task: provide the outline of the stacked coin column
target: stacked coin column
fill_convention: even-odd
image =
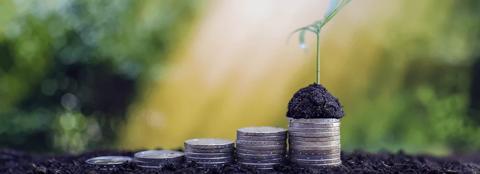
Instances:
[[[336,166],[341,164],[340,154],[341,150],[340,141],[340,119],[289,119],[289,155],[290,161],[300,166],[310,167],[321,166]]]
[[[233,152],[234,144],[232,141],[223,139],[191,139],[184,142],[185,147],[185,157],[188,162],[193,162],[197,163],[200,167],[211,168],[220,167],[226,164],[233,162]]]
[[[252,167],[258,169],[270,170],[274,168],[275,165],[280,165],[285,162],[286,148],[286,138],[287,134],[285,129],[272,127],[249,127],[243,128],[237,130],[236,152],[237,156],[237,160],[239,164],[249,167]]]

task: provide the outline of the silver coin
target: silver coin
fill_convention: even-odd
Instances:
[[[135,160],[135,159],[131,161],[137,165],[150,166],[160,166],[160,163],[159,162],[147,161]],[[164,162],[161,164],[172,164],[175,162]],[[180,162],[179,160],[178,164]]]
[[[257,136],[253,135],[251,136],[241,135],[237,135],[237,141],[241,140],[254,141],[285,141],[287,137],[286,135],[276,136]]]
[[[239,152],[238,154],[237,152],[237,156],[248,157],[268,158],[280,157],[284,157],[286,155],[284,154],[268,154],[252,153],[243,153]]]
[[[264,168],[271,167],[273,168],[275,166],[281,165],[281,163],[251,163],[243,162],[239,162],[239,164],[247,166],[256,167]]]
[[[188,159],[185,161],[190,162],[194,162],[204,164],[210,164],[225,163],[230,163],[234,161],[233,159],[229,160],[209,160],[205,159],[199,160],[190,160]]]
[[[289,123],[311,123],[320,124],[335,123],[339,123],[340,121],[340,119],[330,118],[324,118],[312,119],[313,118],[306,119],[298,119],[290,118],[288,119]]]
[[[263,156],[237,156],[237,159],[242,160],[277,160],[275,159],[279,160],[286,159],[285,156],[273,156],[269,157]]]
[[[313,155],[299,154],[291,153],[288,155],[288,159],[295,159],[312,160],[317,160],[328,159],[341,158],[341,155],[339,153],[327,154],[317,154]]]
[[[267,159],[254,159],[242,158],[238,158],[237,162],[238,161],[240,163],[283,163],[287,160],[285,158],[281,158]]]
[[[297,163],[297,165],[299,165],[301,167],[315,168],[318,167],[320,168],[325,167],[329,167],[338,166],[342,164],[341,160],[340,162],[325,163],[323,164],[307,164]]]
[[[285,149],[281,149],[267,150],[269,151],[263,150],[259,150],[243,149],[238,149],[238,147],[236,151],[238,155],[238,153],[249,154],[285,154],[286,152],[286,147]]]
[[[340,135],[336,136],[326,137],[301,137],[293,136],[289,137],[289,142],[321,142],[332,141],[336,141],[340,140]]]
[[[233,160],[231,161],[226,161],[216,162],[212,162],[196,161],[186,161],[189,162],[193,162],[197,164],[197,165],[206,166],[220,166],[234,162],[233,161]]]
[[[340,127],[332,127],[328,128],[291,128],[290,127],[289,132],[308,132],[313,133],[330,132],[335,132],[340,131]]]
[[[341,159],[338,158],[336,159],[317,160],[313,160],[297,159],[291,159],[292,162],[299,164],[325,164],[336,163],[341,162]]]
[[[185,153],[233,153],[234,149],[233,147],[229,148],[217,149],[198,149],[186,147],[185,150],[184,148]]]
[[[340,149],[340,145],[332,145],[330,146],[294,146],[290,149],[300,150],[313,151],[321,150],[325,150]]]
[[[289,135],[295,137],[304,137],[319,138],[328,137],[339,136],[340,134],[340,132],[338,131],[334,132],[329,132],[315,133],[305,132],[301,133],[297,132],[289,132]]]
[[[144,160],[134,159],[133,162],[138,165],[149,165],[153,166],[153,165],[157,166],[162,165],[162,166],[172,164],[178,164],[183,162],[183,157],[182,159],[168,160]]]
[[[318,155],[324,155],[333,154],[337,154],[341,153],[340,147],[336,149],[320,150],[304,150],[294,149],[290,149],[289,154],[294,155],[313,155],[311,156]]]
[[[233,147],[234,143],[232,141],[224,139],[207,138],[204,138],[200,139],[192,139],[185,141],[185,148],[190,147],[188,148],[203,149],[216,149],[229,148]]]
[[[242,140],[238,140],[236,141],[237,145],[241,144],[242,145],[249,145],[254,146],[261,145],[259,146],[268,145],[285,145],[286,143],[286,141],[252,141]]]
[[[258,159],[242,158],[237,158],[237,162],[240,163],[283,163],[287,161],[287,159],[285,158],[280,158],[264,159]]]
[[[256,150],[282,150],[286,149],[286,145],[271,145],[255,146],[251,146],[239,144],[237,144],[237,149],[251,150],[255,151]]]
[[[227,160],[233,158],[233,156],[221,157],[209,157],[203,158],[205,157],[195,157],[187,156],[186,158],[191,160],[195,160],[199,159],[200,160],[204,159],[219,160]]]
[[[341,123],[340,122],[338,123],[304,123],[290,122],[288,125],[289,130],[291,128],[327,128],[340,127]]]
[[[339,159],[341,158],[340,154],[327,154],[323,155],[290,155],[289,158],[292,159],[309,160],[320,160],[335,159]]]
[[[245,155],[237,155],[237,159],[243,159],[260,160],[277,159],[284,159],[285,157],[285,155],[277,155],[265,156],[261,156]]]
[[[134,159],[144,161],[152,161],[150,160],[158,161],[179,160],[183,159],[184,155],[184,153],[183,152],[168,150],[147,150],[149,151],[144,151],[138,152],[134,154]]]
[[[301,133],[317,134],[321,134],[325,132],[340,132],[340,128],[326,128],[328,129],[323,128],[321,129],[292,129],[288,131],[288,134],[291,135],[293,133],[298,133],[303,134]]]
[[[159,169],[163,167],[158,165],[149,165],[137,164],[135,165],[141,168],[154,169]]]
[[[329,146],[340,145],[340,140],[335,140],[337,141],[332,141],[316,142],[307,142],[297,141],[293,141],[289,143],[290,147],[295,146]]]
[[[248,127],[244,128],[241,128],[237,130],[237,136],[250,136],[254,135],[261,136],[270,136],[275,135],[279,136],[286,135],[287,130],[282,128],[272,127]]]
[[[234,155],[231,153],[196,153],[186,152],[185,155],[187,157],[192,157],[203,158],[220,157],[230,157]]]
[[[131,161],[132,159],[131,157],[123,156],[101,156],[97,157],[91,158],[85,161],[87,164],[98,165],[118,165],[126,163]]]

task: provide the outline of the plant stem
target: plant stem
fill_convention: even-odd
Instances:
[[[320,54],[320,46],[319,41],[320,37],[320,33],[318,33],[320,32],[316,33],[316,83],[319,84],[320,84],[320,56],[319,58]]]

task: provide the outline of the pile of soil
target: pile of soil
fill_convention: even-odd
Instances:
[[[132,156],[134,152],[116,151],[98,151],[77,155],[56,155],[52,156],[36,155],[30,155],[25,153],[12,150],[0,150],[0,173],[25,174],[61,174],[65,173],[72,174],[93,174],[100,173],[105,174],[124,173],[128,174],[139,173],[146,174],[169,173],[262,173],[253,169],[233,164],[220,168],[210,169],[208,170],[196,168],[194,163],[186,163],[176,166],[167,166],[161,170],[147,169],[140,168],[131,163],[108,168],[98,167],[86,164],[84,161],[89,158],[102,155],[121,155]],[[396,154],[385,152],[375,154],[359,151],[351,153],[342,153],[342,157],[343,165],[337,167],[316,169],[303,169],[291,164],[280,166],[270,173],[337,173],[480,173],[480,156],[474,154],[474,159],[470,156],[467,161],[462,161],[462,156],[439,158],[423,155],[415,156],[407,155],[402,152]]]
[[[297,91],[289,102],[288,106],[287,117],[292,118],[298,119],[302,118],[306,119],[311,118],[334,118],[339,119],[344,116],[344,112],[342,106],[336,97],[327,91],[326,88],[319,84],[314,83],[308,86]]]

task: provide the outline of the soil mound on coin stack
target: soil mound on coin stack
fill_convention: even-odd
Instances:
[[[334,118],[339,119],[344,116],[344,112],[342,107],[337,98],[335,97],[326,90],[326,88],[319,84],[314,83],[307,87],[303,88],[296,92],[290,101],[288,105],[287,117],[297,119],[320,118]]]

